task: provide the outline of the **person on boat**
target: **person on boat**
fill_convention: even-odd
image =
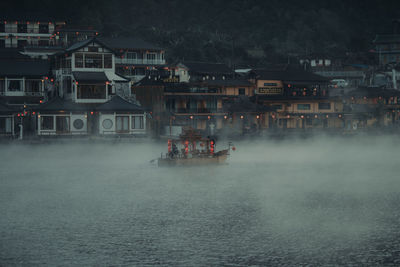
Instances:
[[[178,155],[179,153],[179,151],[175,143],[173,143],[172,146],[172,157],[174,157]]]

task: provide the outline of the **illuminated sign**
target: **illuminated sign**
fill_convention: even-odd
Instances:
[[[276,88],[266,87],[261,87],[263,88],[259,88],[258,91],[259,94],[270,95],[279,95],[283,94],[283,88],[278,88],[274,87]]]

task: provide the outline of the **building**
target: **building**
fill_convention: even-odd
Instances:
[[[268,123],[265,127],[269,128],[292,129],[325,128],[344,128],[343,113],[343,105],[340,100],[329,96],[328,79],[318,75],[298,69],[287,68],[283,70],[254,70],[249,74],[250,80],[254,81],[256,85],[255,102],[276,109],[276,113],[271,113]]]
[[[46,98],[47,94],[51,89],[54,82],[50,76],[50,63],[45,60],[33,60],[27,57],[22,56],[16,52],[11,56],[2,57],[3,53],[0,52],[0,100],[10,105],[17,105],[21,106],[28,105],[37,105]]]
[[[142,108],[128,101],[123,99],[119,96],[115,96],[108,101],[100,105],[75,103],[70,100],[65,100],[58,97],[37,107],[37,134],[40,136],[84,136],[88,135],[119,136],[146,135],[146,118],[145,113]]]
[[[143,135],[146,131],[146,122],[144,109],[129,101],[134,101],[131,94],[130,85],[130,80],[115,73],[115,52],[94,37],[74,44],[55,56],[53,72],[56,85],[56,93],[54,98],[36,108],[37,114],[37,135],[61,136],[92,135]]]
[[[148,110],[152,112],[153,122],[153,131],[159,134],[171,134],[178,135],[184,127],[189,126],[209,135],[220,133],[228,123],[235,124],[237,119],[241,116],[236,116],[238,109],[231,113],[226,109],[238,98],[250,98],[254,93],[254,84],[245,79],[236,78],[235,73],[224,64],[214,63],[191,63],[188,69],[189,64],[178,64],[175,68],[170,77],[162,78],[151,76],[146,77],[133,85],[132,89],[138,99]],[[238,127],[240,132],[244,127]],[[242,110],[242,117],[246,111]]]
[[[14,134],[14,130],[15,124],[14,119],[14,115],[17,111],[15,109],[1,102],[0,103],[0,137],[12,137]]]
[[[99,119],[99,135],[145,135],[146,133],[146,118],[145,113],[143,108],[126,100],[123,99],[119,96],[115,96],[109,101],[95,108],[98,113]]]
[[[115,61],[117,73],[129,78],[135,82],[140,80],[146,76],[165,76],[168,71],[165,58],[165,50],[153,44],[149,43],[137,38],[117,37],[119,38],[102,38],[100,39],[104,44],[113,49],[116,53]]]
[[[67,48],[63,51],[56,55],[55,59],[53,73],[57,81],[58,95],[67,100],[77,103],[103,103],[108,101],[112,96],[117,94],[127,98],[131,98],[130,88],[129,84],[130,80],[115,73],[115,52],[111,49],[95,38],[91,38],[77,43]]]
[[[199,82],[206,81],[221,80],[232,79],[236,77],[235,72],[225,64],[221,63],[198,62],[190,61],[184,61],[177,64],[173,69],[173,74],[178,77],[180,82]]]
[[[55,21],[51,19],[40,19],[31,17],[29,18],[20,19],[12,18],[3,18],[0,22],[0,48],[22,48],[26,46],[52,46],[56,45],[55,29],[64,25],[65,25],[65,22]]]
[[[375,53],[377,54],[379,62],[379,65],[385,65],[390,63],[399,64],[400,62],[400,34],[387,34],[383,35],[376,35],[376,37],[373,42],[375,46]]]
[[[387,89],[368,87],[366,88],[359,88],[350,92],[343,97],[344,107],[344,113],[346,121],[346,130],[351,131],[355,131],[364,129],[379,128],[387,128],[400,127],[400,91],[391,89]]]

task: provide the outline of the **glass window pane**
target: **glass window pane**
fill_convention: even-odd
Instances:
[[[44,130],[53,130],[54,128],[54,123],[53,116],[41,116],[41,129]]]
[[[22,80],[8,80],[8,91],[22,91]]]
[[[76,54],[75,55],[75,67],[78,68],[83,68],[83,55],[82,53],[78,53]]]
[[[85,54],[85,68],[102,68],[102,54]]]
[[[104,68],[112,68],[112,55],[104,55]]]

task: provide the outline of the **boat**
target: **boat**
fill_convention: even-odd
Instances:
[[[168,153],[162,154],[160,158],[158,158],[158,166],[193,166],[202,165],[225,164],[229,155],[230,149],[235,150],[235,149],[230,142],[227,149],[216,151],[216,142],[214,138],[205,138],[192,129],[183,131],[185,132],[179,136],[179,139],[168,139]]]

